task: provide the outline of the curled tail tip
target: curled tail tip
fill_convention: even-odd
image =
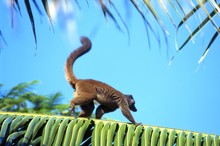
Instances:
[[[81,43],[82,42],[85,40],[89,40],[89,38],[85,36],[81,36],[80,39]]]
[[[89,38],[85,36],[83,36],[80,38],[80,42],[83,44],[87,44],[90,49],[92,43],[91,42]]]

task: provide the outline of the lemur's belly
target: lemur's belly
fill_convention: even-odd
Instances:
[[[116,108],[114,107],[118,107],[117,104],[118,103],[115,103],[113,99],[104,95],[105,94],[97,94],[97,96],[96,101],[103,105],[104,105],[111,108],[111,107]]]

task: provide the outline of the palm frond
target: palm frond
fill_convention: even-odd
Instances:
[[[200,146],[204,145],[209,146],[219,146],[220,142],[220,136],[183,130],[168,128],[154,126],[144,125],[136,125],[120,122],[105,120],[101,120],[81,118],[76,118],[65,116],[41,115],[33,114],[11,113],[4,112],[0,112],[0,145],[82,145],[86,146],[91,145],[96,146],[103,145],[107,146],[118,145],[118,146],[125,145],[139,146],[160,145],[167,145],[171,146],[176,145],[193,145]]]
[[[37,81],[33,81],[31,82],[25,83],[21,83],[13,87],[7,92],[0,90],[0,107],[0,111],[11,111],[15,112],[15,111],[19,112],[32,113],[57,114],[55,115],[69,115],[70,113],[69,108],[69,104],[62,104],[60,103],[62,95],[59,91],[53,94],[47,95],[48,96],[38,94],[34,92],[33,91],[32,86],[39,82]],[[75,116],[79,114],[78,110],[75,114]],[[4,85],[0,84],[0,85],[0,89]]]
[[[176,38],[175,42],[177,50],[182,50],[191,40],[194,42],[193,38],[197,34],[203,31],[205,24],[211,22],[212,26],[219,35],[219,31],[220,32],[219,28],[219,24],[215,22],[214,16],[220,17],[220,6],[219,1],[212,0],[194,1],[185,1],[183,6],[179,0],[173,1],[169,0],[165,1],[159,0],[153,2],[149,0],[131,0],[130,2],[139,13],[143,20],[145,27],[149,44],[149,48],[151,48],[150,35],[149,29],[158,42],[160,48],[161,46],[161,42],[160,38],[159,33],[154,26],[154,22],[149,19],[148,14],[150,13],[151,15],[160,27],[167,47],[167,49],[169,44],[168,39],[169,32],[168,28],[169,24],[164,23],[161,16],[159,11],[163,10],[176,30]],[[116,7],[115,2],[108,0],[100,0],[96,2],[98,2],[105,18],[110,18],[115,24],[119,31],[124,31],[120,25],[122,22],[127,32],[128,36],[130,35],[129,30],[126,23]],[[37,36],[35,27],[34,16],[35,15],[33,12],[30,4],[31,2],[30,0],[25,0],[25,5],[29,18],[31,24],[35,42],[37,46]],[[200,19],[200,11],[205,12],[207,17],[205,20],[199,20],[196,30],[191,31],[191,24],[187,22],[191,18],[197,19],[193,17],[197,15]],[[189,35],[182,45],[178,46],[179,41],[177,37],[180,27],[181,29],[184,23],[189,33]],[[48,7],[48,0],[41,0],[41,4],[43,7],[45,12],[48,17],[52,26],[52,18],[50,12],[50,7]],[[20,4],[18,0],[11,0],[11,6],[12,24],[13,22],[13,10],[17,10],[21,14]],[[43,15],[43,12],[37,1],[33,0],[32,2],[37,10],[40,15]],[[186,11],[184,5],[191,7],[189,11],[186,15]],[[0,46],[1,44],[1,39],[5,42],[0,30]],[[209,41],[209,49],[212,45],[213,41]],[[79,4],[77,0],[75,0],[75,4],[79,7]],[[56,4],[58,4],[57,1],[49,1]],[[159,6],[163,9],[159,9],[158,7]],[[150,12],[145,14],[145,11]],[[181,19],[177,19],[176,14],[179,18]],[[90,4],[86,1],[88,6]],[[118,18],[121,22],[119,24]],[[169,4],[172,7],[168,7]],[[175,23],[177,20],[179,23]],[[125,9],[127,8],[125,4]]]
[[[144,0],[145,5],[146,5],[154,17],[161,27],[165,33],[165,34],[169,35],[169,33],[165,26],[164,26],[163,22],[160,18],[155,10],[155,9],[151,4],[149,0]]]
[[[151,25],[151,23],[149,22],[144,14],[135,0],[131,0],[132,3],[141,16],[143,20],[145,26],[146,34],[147,32],[147,37],[149,45],[149,48],[151,48],[150,35],[149,36],[148,28],[150,28],[150,29],[157,40],[159,45],[159,47],[161,47],[160,38],[158,34],[156,33]]]
[[[39,14],[42,16],[43,16],[43,13],[36,0],[33,0],[33,3]],[[42,0],[42,3],[44,3],[44,1],[47,1],[47,0]],[[47,12],[47,11],[46,12]],[[47,13],[48,14],[48,13]],[[48,16],[49,16],[49,15]]]
[[[20,5],[18,1],[19,0],[14,0],[14,2],[12,1],[14,3],[15,3],[20,14],[21,16],[21,10]],[[14,5],[13,4],[13,6],[14,6]]]
[[[162,0],[158,0],[160,5],[161,5],[162,8],[168,16],[170,20],[174,27],[175,29],[176,27],[176,25],[169,11],[164,4]],[[169,2],[170,2],[170,1],[169,0]],[[177,11],[176,10],[176,12],[177,12]]]
[[[2,42],[7,45],[7,43],[3,35],[1,29],[0,32],[0,52],[2,48],[3,48],[1,44],[2,44]]]
[[[209,13],[205,7],[204,6],[205,3],[207,3],[207,1],[199,1],[197,6],[194,7],[181,21],[178,25],[177,28],[177,33],[178,31],[178,30],[182,25],[186,23],[188,19],[192,17],[201,7],[203,11],[204,10],[207,15],[207,16],[197,27],[192,33],[190,33],[188,37],[179,48],[178,45],[178,41],[177,39],[176,40],[175,45],[176,43],[177,52],[178,52],[184,48],[186,44],[188,44],[190,40],[192,40],[198,33],[202,31],[202,29],[209,23],[207,22],[211,22],[216,30],[216,32],[211,39],[208,44],[208,45],[205,50],[203,54],[198,62],[199,64],[203,61],[206,56],[208,52],[210,47],[219,34],[220,30],[218,25],[217,25],[213,19],[215,15],[216,16],[219,13],[218,10],[220,6],[220,4],[213,5],[214,9]],[[178,37],[177,36],[179,34],[176,34],[176,39]],[[172,63],[174,56],[171,60]]]
[[[198,62],[199,65],[202,61],[203,61],[207,54],[211,45],[215,40],[219,34],[220,33],[216,32],[211,39],[209,43],[202,56]],[[220,30],[220,27],[219,28]]]
[[[49,20],[53,30],[54,30],[52,23],[52,19],[49,8],[48,1],[46,0],[42,0],[43,5],[48,17],[49,17]],[[55,3],[57,2],[55,1],[54,1]]]
[[[39,81],[35,80],[27,83],[21,83],[15,86],[11,89],[10,90],[4,97],[5,98],[15,98],[25,93],[26,92],[27,92],[31,89],[34,84],[35,86],[38,82]]]
[[[29,0],[25,0],[25,3],[26,9],[28,13],[29,18],[31,23],[32,29],[34,36],[35,44],[37,44],[37,40],[35,26],[34,18],[32,12],[31,6],[30,5]]]
[[[211,18],[214,17],[216,14],[216,9],[214,9],[210,14],[210,15],[206,17],[204,21],[202,22],[201,23],[192,33],[178,49],[179,52],[193,37],[208,23],[209,21],[210,23],[210,16]],[[217,31],[218,33],[219,29],[219,27]],[[179,23],[178,28],[180,25]]]
[[[213,16],[210,15],[208,11],[205,7],[203,2],[202,1],[198,1],[199,4],[206,14],[209,19],[209,20],[213,25],[217,32],[220,32],[218,28],[218,26],[214,20],[213,21]],[[216,11],[217,13],[217,8],[216,8],[213,10],[215,14],[217,14]],[[219,4],[218,8],[220,6]]]
[[[216,7],[217,11],[216,11],[218,16],[220,16],[219,11],[220,13],[220,8],[218,4],[217,5],[216,1],[212,0],[210,0],[210,4],[212,5],[215,10]]]
[[[116,19],[109,9],[107,7],[103,1],[104,0],[99,0],[99,2],[101,6],[103,13],[106,19],[108,15],[111,19],[112,19],[116,26],[121,32],[122,30]]]

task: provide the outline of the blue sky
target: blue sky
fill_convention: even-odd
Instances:
[[[91,40],[93,44],[92,50],[87,54],[82,57],[75,63],[74,70],[77,77],[83,79],[90,78],[102,81],[114,87],[124,93],[133,95],[136,101],[137,113],[132,113],[137,122],[141,122],[145,124],[173,128],[188,130],[213,134],[220,134],[219,122],[220,100],[220,72],[219,43],[219,37],[214,43],[204,61],[198,66],[198,62],[210,38],[207,39],[200,34],[195,37],[195,45],[191,42],[180,52],[177,55],[174,42],[175,30],[165,13],[161,13],[162,18],[168,29],[170,34],[168,37],[169,43],[169,48],[167,50],[161,29],[153,18],[149,14],[149,20],[154,22],[153,28],[160,34],[161,44],[161,49],[152,33],[150,31],[151,48],[149,48],[147,36],[143,22],[141,18],[131,5],[130,8],[130,14],[123,10],[121,12],[127,23],[130,34],[130,41],[128,41],[128,36],[125,28],[118,18],[118,20],[124,33],[120,32],[115,26],[111,19],[105,19],[101,11],[97,5],[91,2],[88,4],[81,2],[81,10],[69,9],[68,17],[64,19],[62,15],[58,15],[57,20],[63,19],[60,24],[54,19],[53,24],[54,32],[45,15],[35,17],[38,43],[36,51],[33,35],[23,3],[21,1],[22,13],[22,17],[15,13],[14,18],[14,27],[11,28],[9,10],[3,2],[0,3],[0,28],[7,42],[0,54],[0,83],[4,84],[4,89],[9,89],[18,83],[39,80],[40,84],[35,89],[37,93],[47,95],[59,91],[63,93],[62,103],[67,103],[71,100],[73,91],[66,81],[64,75],[64,64],[67,57],[72,50],[80,46],[79,37],[83,35],[88,36]],[[121,121],[128,122],[118,109],[116,112],[104,115],[107,117]],[[179,37],[179,45],[188,37],[188,33],[185,27],[180,29]],[[210,37],[215,31],[211,24],[209,23],[203,31],[204,35]],[[190,20],[189,24],[192,24],[192,30],[196,25],[195,20]],[[173,63],[169,65],[170,58],[175,55]],[[180,20],[176,19],[176,25]],[[215,19],[219,25],[219,19]],[[122,5],[117,5],[120,9]],[[67,26],[65,30],[62,26]],[[37,13],[35,8],[33,12]]]

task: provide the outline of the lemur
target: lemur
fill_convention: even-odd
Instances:
[[[137,110],[135,106],[135,102],[132,96],[133,95],[128,95],[124,94],[110,86],[102,82],[96,80],[90,79],[77,79],[73,71],[73,66],[75,61],[81,56],[85,54],[91,50],[92,44],[89,38],[85,37],[81,37],[80,41],[81,41],[82,45],[71,53],[67,59],[66,61],[65,68],[65,73],[66,79],[69,83],[75,90],[74,94],[74,98],[70,101],[72,115],[74,114],[75,110],[75,106],[78,105],[80,106],[81,110],[79,117],[90,117],[94,109],[94,100],[98,102],[100,104],[97,108],[95,114],[97,119],[102,119],[100,118],[104,115],[103,114],[115,111],[118,108],[120,108],[122,113],[128,120],[134,124],[138,125],[134,119],[130,111],[130,110],[136,112]]]

